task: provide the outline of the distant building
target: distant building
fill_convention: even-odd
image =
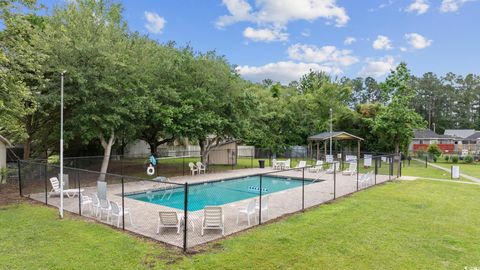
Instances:
[[[425,152],[430,144],[437,144],[443,153],[449,153],[458,152],[462,150],[462,138],[456,136],[446,135],[442,135],[438,134],[431,130],[426,129],[414,130],[414,137],[410,145],[409,149],[412,153],[420,150]]]
[[[7,148],[11,147],[11,144],[7,139],[0,135],[0,169],[4,168],[6,167],[7,155]]]
[[[444,135],[447,135],[464,139],[472,135],[476,132],[474,129],[446,129],[444,133]]]
[[[464,149],[466,149],[470,152],[472,152],[476,154],[480,154],[480,131],[476,131],[476,132],[465,138],[463,140]]]

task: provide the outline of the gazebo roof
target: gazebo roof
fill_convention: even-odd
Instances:
[[[12,146],[11,144],[7,139],[0,135],[0,142],[3,142],[7,147],[11,147]]]
[[[352,140],[363,141],[364,139],[354,135],[348,133],[343,131],[338,131],[336,132],[325,132],[310,136],[306,139],[309,141],[321,141],[328,140],[331,138],[335,140]]]

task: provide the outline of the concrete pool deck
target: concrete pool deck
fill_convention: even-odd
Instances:
[[[333,174],[328,174],[324,172],[312,173],[305,169],[305,179],[320,179],[324,181],[306,184],[302,190],[302,186],[272,193],[262,197],[262,205],[268,201],[268,212],[262,209],[262,223],[282,216],[302,210],[302,194],[304,194],[304,208],[314,206],[334,199],[334,179]],[[183,230],[179,235],[174,228],[168,228],[161,230],[159,234],[156,233],[159,211],[176,211],[183,216],[185,211],[177,209],[124,197],[125,206],[131,213],[133,224],[128,221],[128,215],[125,219],[125,229],[132,232],[178,247],[183,247]],[[267,168],[261,169],[255,168],[253,169],[243,169],[191,176],[172,177],[168,180],[173,183],[183,184],[187,182],[191,184],[195,183],[263,174],[267,173],[271,176],[302,178],[302,171],[278,171]],[[241,216],[237,225],[238,207],[246,206],[252,199],[260,200],[256,197],[230,203],[222,205],[225,224],[225,235],[230,235],[241,231],[258,224],[259,214],[258,209],[252,219],[249,227],[246,215]],[[204,236],[201,236],[201,222],[204,210],[188,211],[187,224],[188,228],[187,232],[188,240],[186,246],[190,248],[222,237],[220,230],[206,230]],[[357,191],[357,175],[347,176],[337,172],[335,192],[337,198]],[[159,190],[171,187],[172,185],[148,180],[144,181],[127,182],[123,185],[125,193],[133,193],[151,190]],[[118,183],[112,183],[107,186],[107,198],[121,205],[122,199],[122,186]],[[75,213],[79,213],[79,198],[64,198],[64,210]],[[92,215],[88,206],[82,206],[82,215],[93,218],[103,223],[107,223],[105,213],[101,219]],[[92,194],[97,192],[97,186],[82,186],[84,195]],[[35,193],[28,196],[34,200],[45,202],[45,193]],[[48,204],[57,207],[61,198],[52,196],[48,198]],[[389,175],[376,175],[376,183],[382,183],[389,180]],[[374,178],[371,182],[362,184],[359,189],[374,185]]]

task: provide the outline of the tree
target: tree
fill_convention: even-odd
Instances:
[[[413,129],[421,127],[424,123],[422,117],[409,107],[411,100],[414,96],[413,90],[410,84],[410,74],[405,63],[402,63],[397,66],[396,70],[392,71],[381,86],[385,96],[392,98],[388,101],[388,105],[380,109],[379,113],[376,117],[373,125],[373,129],[375,133],[381,141],[392,142],[395,153],[399,153],[400,149],[406,150],[413,136]]]

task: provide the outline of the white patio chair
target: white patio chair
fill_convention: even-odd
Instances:
[[[100,201],[97,195],[98,194],[92,194],[91,201],[92,199],[92,205],[91,203],[92,209],[92,216],[94,213],[96,217],[97,216],[99,215],[100,204]]]
[[[182,219],[177,212],[173,211],[160,211],[159,213],[157,230],[157,234],[159,234],[161,228],[176,228],[177,230],[177,234],[181,233],[180,232]]]
[[[284,168],[285,169],[290,169],[291,167],[291,161],[292,160],[288,159],[285,161]]]
[[[53,194],[59,194],[60,196],[61,191],[60,187],[60,183],[57,177],[53,177],[49,179],[52,186],[52,190],[49,192],[48,197],[49,197]],[[64,189],[63,192],[68,198],[72,198],[76,196],[79,196],[79,193],[83,192],[85,190],[81,189]]]
[[[338,172],[339,172],[340,168],[338,167],[340,167],[338,162],[333,162],[335,163],[330,163],[330,167],[325,171],[327,174],[331,174]]]
[[[251,200],[250,200],[247,206],[237,208],[237,226],[239,222],[239,216],[242,215],[246,215],[247,217],[247,223],[249,227],[250,225],[250,218],[252,215],[255,219],[255,215],[256,201],[255,199]]]
[[[309,168],[309,172],[316,173],[317,173],[323,170],[323,161],[321,160],[317,160],[314,166]]]
[[[261,202],[262,203],[261,207],[261,211],[262,217],[265,216],[268,220],[268,212],[269,200],[269,196],[267,195],[265,196],[263,196]],[[258,202],[255,207],[255,209],[259,211],[260,210],[260,206]]]
[[[301,169],[306,167],[306,161],[303,160],[299,161],[299,162],[295,168],[297,170],[301,170]]]
[[[88,207],[90,213],[93,214],[93,200],[91,196],[89,196],[81,194],[80,197],[81,208],[82,210],[86,207]]]
[[[202,218],[202,228],[201,233],[202,237],[204,234],[204,230],[210,229],[221,230],[222,232],[223,237],[225,235],[224,224],[224,216],[222,210],[222,208],[217,206],[205,206],[204,211],[204,215]]]
[[[111,208],[110,202],[109,201],[104,199],[100,199],[99,202],[100,202],[100,206],[98,210],[99,210],[99,215],[97,215],[101,221],[103,214],[104,212],[107,216],[107,222],[108,222],[110,214]]]
[[[122,207],[117,204],[116,202],[110,201],[111,210],[110,210],[109,214],[111,218],[111,222],[113,226],[114,222],[114,219],[112,218],[116,217],[117,219],[117,227],[120,227],[120,221],[121,219],[124,215],[129,217],[130,224],[133,225],[131,214],[128,208],[124,208],[122,211]],[[107,222],[109,218],[107,216]]]
[[[272,159],[272,169],[279,169],[279,167],[276,159]]]
[[[202,170],[205,175],[206,171],[206,165],[205,165],[201,162],[200,161],[196,163],[196,166],[198,170],[198,173],[201,174]]]
[[[349,167],[348,169],[343,171],[342,174],[344,175],[348,175],[352,176],[353,175],[357,172],[357,163],[349,163]]]
[[[192,175],[195,175],[195,173],[199,174],[199,170],[198,169],[196,165],[195,167],[195,164],[191,162],[190,161],[188,165],[190,169]]]

